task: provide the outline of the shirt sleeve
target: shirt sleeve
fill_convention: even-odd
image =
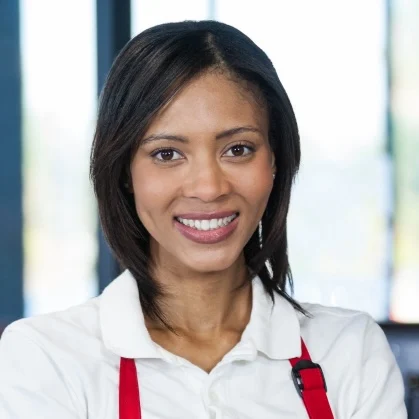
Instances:
[[[69,382],[59,365],[45,349],[41,347],[19,330],[10,329],[10,325],[4,332],[0,341],[0,419],[77,419],[86,418],[86,415],[81,414],[82,410],[77,407],[77,400]]]
[[[360,392],[356,409],[350,418],[355,419],[407,419],[407,412],[404,400],[405,391],[401,373],[386,337],[379,325],[369,316],[369,322],[367,328],[364,342]]]

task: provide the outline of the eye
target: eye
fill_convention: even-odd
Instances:
[[[172,158],[174,153],[180,154],[175,150],[170,148],[163,148],[161,149],[155,150],[151,155],[153,158],[161,162],[166,163],[173,161],[178,160],[178,159],[173,160]],[[161,154],[163,158],[157,158],[157,154],[158,155]]]
[[[168,163],[181,159],[172,159],[175,153],[180,155],[179,152],[171,148],[161,148],[154,151],[151,155],[154,159],[162,163]],[[226,157],[236,157],[238,158],[247,156],[255,151],[255,149],[253,146],[247,145],[241,143],[237,143],[231,147],[227,152],[232,151],[234,155],[230,155]],[[243,155],[241,151],[244,148],[248,148],[249,152]],[[161,155],[161,158],[156,156]]]
[[[234,145],[227,151],[233,151],[233,155],[227,157],[245,157],[250,154],[252,154],[255,150],[256,149],[252,146],[240,143]],[[244,149],[242,148],[246,148],[251,151],[246,154],[240,154],[240,150]],[[236,154],[238,151],[239,155]]]

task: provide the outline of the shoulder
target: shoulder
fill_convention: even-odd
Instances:
[[[359,384],[366,364],[371,362],[390,366],[394,364],[394,358],[384,333],[378,324],[368,313],[337,307],[331,307],[305,303],[301,306],[310,313],[310,317],[298,314],[301,335],[314,362],[319,363],[329,376],[334,376],[330,380],[336,379],[336,385],[341,385],[343,381]]]
[[[309,316],[305,316],[299,313],[298,314],[300,325],[302,329],[308,332],[313,330],[322,329],[324,333],[340,333],[344,330],[348,330],[348,326],[352,331],[358,330],[360,332],[373,323],[377,324],[372,317],[366,312],[339,307],[324,306],[324,305],[309,303],[301,303],[301,305],[309,314]]]
[[[298,314],[302,337],[314,362],[319,363],[324,371],[328,384],[336,392],[335,396],[351,406],[355,408],[368,393],[372,394],[374,388],[388,391],[397,397],[396,403],[400,404],[400,409],[403,409],[403,385],[401,375],[386,337],[383,331],[376,321],[368,313],[336,307],[329,307],[316,304],[309,304],[305,303],[301,306],[310,313],[310,317]]]
[[[302,337],[318,356],[323,356],[329,351],[334,349],[339,350],[352,351],[352,357],[356,352],[361,358],[366,351],[373,348],[367,346],[373,343],[382,347],[387,351],[389,347],[387,340],[381,328],[378,324],[368,313],[339,307],[332,307],[308,303],[301,303],[302,307],[311,315],[308,317],[298,313]]]
[[[45,413],[44,417],[56,417],[65,418],[86,417],[87,408],[84,391],[89,388],[88,368],[97,368],[103,353],[99,330],[98,309],[98,298],[96,297],[84,303],[61,311],[20,319],[10,324],[4,331],[0,340],[0,411],[0,416],[13,417],[30,417],[33,411],[41,411]],[[22,403],[26,396],[30,403]]]
[[[328,395],[333,399],[333,404],[344,412],[350,412],[357,417],[379,418],[388,417],[388,412],[392,412],[392,418],[406,419],[406,409],[404,403],[404,388],[402,376],[384,332],[375,320],[368,314],[364,312],[334,307],[330,307],[314,304],[302,304],[303,308],[311,314],[311,318],[298,314],[302,337],[314,362],[320,364],[323,370],[329,391]]]
[[[11,346],[21,344],[28,342],[46,350],[52,354],[56,351],[65,354],[70,354],[84,347],[89,348],[89,345],[96,345],[100,339],[99,304],[99,297],[95,297],[82,304],[74,306],[64,310],[34,316],[18,320],[8,325],[3,332],[0,342],[0,346],[4,351],[6,346],[9,351]]]

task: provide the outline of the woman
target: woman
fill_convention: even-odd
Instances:
[[[98,201],[101,222],[109,244],[124,270],[98,297],[64,311],[20,320],[7,327],[0,344],[0,415],[1,419],[44,418],[163,419],[230,418],[399,419],[406,418],[402,377],[381,328],[365,313],[296,302],[285,290],[293,284],[287,254],[286,220],[292,183],[300,162],[299,134],[292,107],[271,63],[263,51],[237,29],[219,22],[203,21],[164,24],[148,29],[130,41],[115,60],[102,94],[91,160],[91,176]]]

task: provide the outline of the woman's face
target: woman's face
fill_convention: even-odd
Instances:
[[[274,158],[268,143],[268,133],[269,123],[266,109],[257,104],[252,94],[221,74],[205,73],[182,89],[154,119],[144,136],[131,165],[132,184],[138,216],[151,236],[151,254],[157,263],[185,273],[223,271],[238,263],[244,247],[256,229],[266,207],[273,184]],[[218,224],[210,234],[182,225],[173,217],[189,213],[206,213],[220,211],[229,211],[240,214],[231,224],[218,230]],[[188,232],[198,236],[198,242],[190,237]],[[221,232],[229,233],[226,238]],[[161,153],[156,149],[165,148]]]

